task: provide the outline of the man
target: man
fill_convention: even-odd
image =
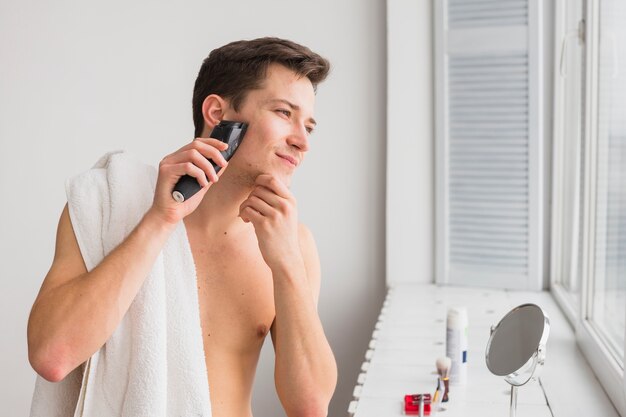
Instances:
[[[324,334],[316,308],[320,289],[320,268],[316,247],[310,231],[298,221],[296,202],[288,187],[292,176],[309,148],[309,137],[315,127],[314,106],[316,85],[324,80],[329,70],[328,61],[299,44],[275,38],[234,42],[213,51],[203,63],[194,87],[193,108],[196,139],[160,161],[152,205],[131,233],[94,268],[87,272],[66,206],[59,221],[55,258],[31,311],[28,328],[29,359],[36,372],[48,381],[61,381],[107,342],[140,291],[144,280],[176,225],[184,221],[196,270],[200,318],[213,417],[250,416],[252,386],[259,354],[269,329],[276,353],[275,382],[278,395],[288,416],[325,416],[336,384],[337,372],[333,354]],[[219,152],[227,148],[222,142],[208,137],[220,120],[244,121],[250,125],[234,157],[227,163]],[[171,194],[177,180],[185,174],[195,177],[203,188],[184,203],[175,202]],[[206,158],[214,161],[223,168],[217,174]]]

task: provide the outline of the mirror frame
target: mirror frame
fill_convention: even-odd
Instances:
[[[489,364],[489,354],[495,332],[500,328],[507,318],[518,310],[527,307],[531,306],[539,309],[543,315],[544,323],[542,334],[537,346],[530,358],[517,370],[507,375],[503,376],[506,382],[514,386],[520,386],[525,384],[538,376],[545,362],[546,346],[550,331],[550,323],[547,313],[539,306],[532,303],[526,303],[518,306],[509,311],[498,323],[496,326],[492,326],[489,339],[486,347],[485,358],[487,367],[492,374]]]

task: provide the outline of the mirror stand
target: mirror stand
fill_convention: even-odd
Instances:
[[[504,377],[505,381],[511,385],[510,400],[510,417],[516,417],[518,388],[532,379],[537,377],[545,361],[546,345],[549,333],[550,326],[548,317],[540,307],[534,304],[523,304],[510,311],[496,326],[491,328],[491,334],[487,345],[486,358],[487,367],[495,375]]]
[[[511,385],[510,404],[510,417],[516,417],[517,399],[517,391],[518,387],[514,385]]]

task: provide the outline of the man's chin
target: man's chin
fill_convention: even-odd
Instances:
[[[292,180],[293,173],[280,172],[277,170],[268,170],[266,171],[256,170],[254,171],[250,171],[240,174],[237,181],[241,185],[247,187],[251,187],[255,184],[257,176],[264,174],[268,174],[272,175],[279,180],[288,187],[290,187]]]
[[[271,173],[267,173],[272,175],[284,184],[289,188],[291,184],[292,180],[292,174],[288,174],[283,172],[277,172]]]

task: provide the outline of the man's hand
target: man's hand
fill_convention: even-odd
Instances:
[[[190,143],[164,158],[160,163],[153,205],[149,209],[168,224],[175,224],[194,211],[199,205],[211,184],[217,182],[224,169],[217,174],[207,158],[211,159],[223,168],[227,166],[227,162],[220,152],[226,150],[229,145],[216,139],[210,138],[197,138]],[[194,195],[183,203],[176,202],[172,196],[172,192],[177,182],[183,175],[190,175],[196,179],[202,188]]]
[[[253,190],[240,206],[239,216],[246,222],[251,222],[255,229],[261,253],[267,265],[272,269],[284,267],[291,267],[295,261],[300,265],[304,264],[299,244],[298,221],[296,200],[284,183],[274,176],[267,174],[261,174],[256,178]]]
[[[44,281],[30,314],[27,334],[28,338],[29,360],[36,372],[49,381],[60,381],[103,346],[121,322],[175,226],[180,220],[197,208],[210,184],[208,178],[214,183],[219,179],[207,158],[214,160],[224,168],[227,164],[219,151],[226,149],[227,145],[216,139],[198,138],[162,160],[160,164],[153,205],[132,232],[93,269],[88,271],[82,257],[67,208],[63,212],[59,224],[54,262]],[[178,179],[185,174],[195,177],[203,187],[197,194],[183,203],[175,202],[171,193]]]
[[[274,299],[276,315],[271,331],[276,355],[275,362],[275,383],[278,394],[287,416],[327,416],[328,406],[336,385],[337,369],[333,354],[325,335],[317,311],[317,298],[319,294],[320,278],[319,260],[313,239],[307,228],[299,225],[295,199],[284,183],[272,175],[262,174],[257,177],[254,188],[247,199],[240,205],[240,218],[253,224],[263,258],[272,271],[274,282]]]

